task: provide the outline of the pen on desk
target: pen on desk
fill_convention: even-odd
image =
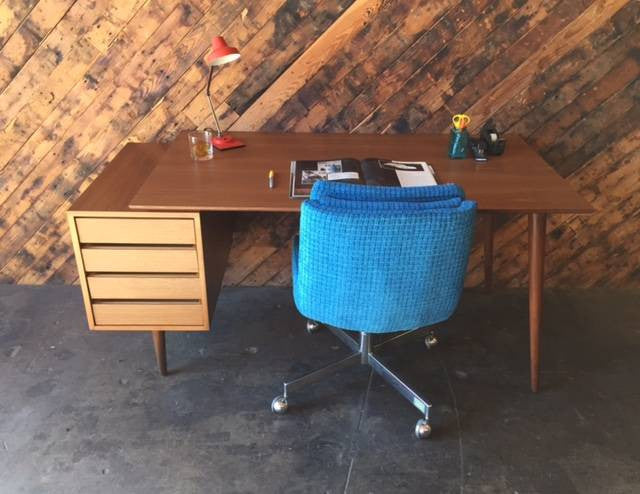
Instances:
[[[270,170],[268,176],[268,184],[270,189],[273,189],[274,187],[274,177],[275,175],[274,170]]]

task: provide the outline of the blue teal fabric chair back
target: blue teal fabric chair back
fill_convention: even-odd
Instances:
[[[294,300],[299,311],[307,318],[342,329],[373,333],[404,331],[434,324],[449,318],[457,306],[462,289],[472,240],[476,210],[475,202],[466,200],[462,189],[455,184],[408,188],[369,186],[324,181],[314,184],[310,199],[302,204],[299,237],[294,245],[293,264]]]

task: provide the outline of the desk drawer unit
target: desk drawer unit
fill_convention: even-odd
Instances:
[[[200,217],[199,213],[115,213],[111,216],[101,216],[73,212],[68,217],[90,329],[96,330],[193,331],[205,331],[209,329],[209,321]]]

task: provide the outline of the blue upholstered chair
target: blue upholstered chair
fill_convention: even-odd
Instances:
[[[309,320],[307,328],[310,332],[322,323],[355,352],[347,358],[295,380],[284,384],[284,395],[274,398],[271,409],[278,414],[287,411],[290,392],[301,386],[321,379],[330,373],[355,363],[368,364],[414,405],[423,415],[416,425],[415,433],[420,439],[430,434],[429,415],[430,405],[384,365],[372,351],[371,334],[405,332],[436,324],[449,318],[456,308],[463,286],[475,220],[476,203],[465,199],[463,190],[455,184],[410,188],[367,186],[321,181],[314,185],[310,199],[302,204],[299,237],[295,242],[293,256],[293,291],[296,307]],[[342,330],[359,332],[358,342]]]

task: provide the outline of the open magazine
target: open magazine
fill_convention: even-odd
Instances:
[[[291,198],[309,197],[312,186],[318,180],[336,180],[369,185],[396,186],[407,187],[436,185],[437,181],[432,167],[425,162],[407,162],[373,158],[368,158],[361,161],[356,159],[347,158],[343,159],[319,161],[309,160],[291,162],[290,190],[289,194]]]

